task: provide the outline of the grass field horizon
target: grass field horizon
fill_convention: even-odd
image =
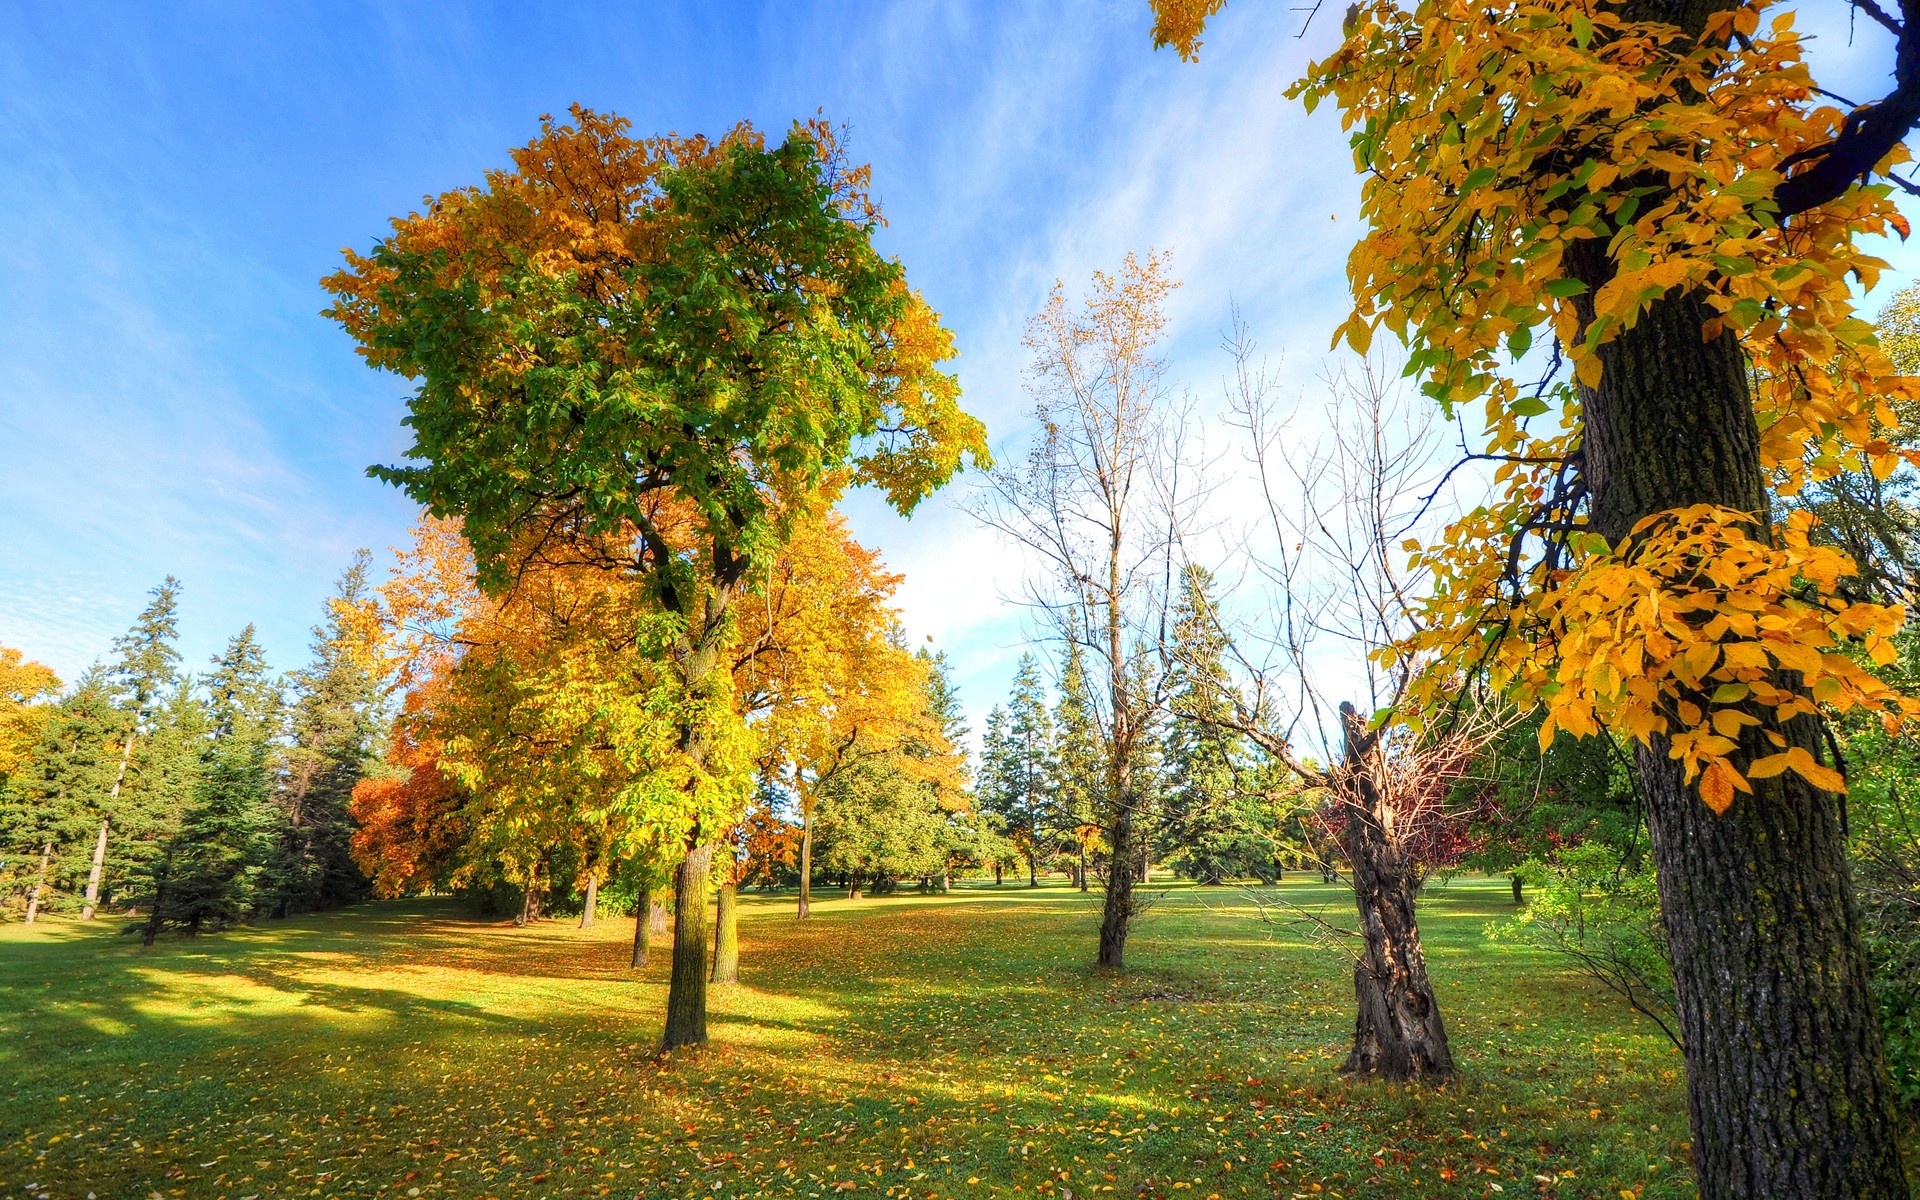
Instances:
[[[709,1047],[657,1059],[668,957],[629,971],[630,918],[514,925],[471,917],[452,900],[391,901],[143,949],[113,921],[0,926],[0,1062],[12,1084],[0,1098],[0,1197],[573,1196],[985,1196],[1688,1197],[1683,1062],[1649,1021],[1537,952],[1484,934],[1514,912],[1506,881],[1466,877],[1421,894],[1422,935],[1461,1076],[1443,1089],[1409,1089],[1339,1078],[1352,1029],[1351,960],[1298,925],[1264,922],[1241,888],[1170,885],[1138,924],[1124,975],[1091,967],[1099,900],[1062,886],[964,884],[946,896],[818,897],[812,921],[793,920],[791,892],[742,897],[742,982],[713,989]],[[1302,877],[1260,891],[1350,925],[1351,892]]]

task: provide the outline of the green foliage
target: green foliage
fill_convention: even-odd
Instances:
[[[1169,684],[1171,719],[1168,725],[1161,856],[1184,875],[1209,885],[1247,876],[1270,880],[1276,875],[1276,833],[1273,808],[1249,783],[1257,776],[1257,763],[1245,738],[1230,729],[1237,705],[1225,660],[1228,644],[1215,619],[1211,572],[1196,566],[1188,568],[1174,612],[1173,664]]]
[[[1657,883],[1650,855],[1630,859],[1604,841],[1592,840],[1563,847],[1536,876],[1542,883],[1531,902],[1518,916],[1490,931],[1490,935],[1524,941],[1559,958],[1618,995],[1654,1023],[1678,1046],[1671,964],[1660,917]]]
[[[1030,874],[1038,871],[1054,828],[1050,783],[1053,775],[1054,732],[1036,657],[1029,652],[1020,659],[1008,704],[989,713],[978,793],[981,808],[999,817],[1004,834],[1028,861]]]
[[[273,915],[335,907],[367,898],[371,886],[351,856],[352,820],[348,808],[354,786],[374,766],[379,750],[381,683],[364,662],[348,620],[357,607],[367,602],[369,554],[361,550],[340,578],[321,624],[313,628],[312,662],[289,678],[290,696],[280,777],[273,804],[278,811],[269,868]]]

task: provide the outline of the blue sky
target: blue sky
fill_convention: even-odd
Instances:
[[[403,385],[366,369],[326,319],[317,280],[425,195],[473,182],[574,100],[631,117],[638,131],[720,132],[744,117],[775,131],[818,110],[849,126],[891,222],[883,241],[956,331],[966,400],[1004,448],[1024,436],[1020,329],[1057,277],[1075,283],[1133,250],[1170,250],[1178,277],[1169,347],[1177,381],[1210,390],[1225,367],[1217,345],[1235,303],[1289,380],[1302,385],[1319,370],[1346,301],[1343,274],[1358,186],[1333,112],[1309,118],[1280,93],[1338,32],[1325,15],[1299,39],[1299,13],[1285,3],[1237,0],[1217,22],[1198,67],[1149,49],[1145,1],[1037,3],[517,4],[47,4],[17,0],[0,8],[0,342],[0,639],[71,676],[104,652],[164,574],[183,579],[183,651],[198,664],[244,623],[256,622],[277,667],[297,666],[329,585],[359,545],[383,552],[404,539],[412,506],[362,472],[402,451]],[[855,528],[909,578],[901,598],[910,631],[954,652],[964,696],[977,717],[1000,696],[1022,638],[1012,557],[943,498],[903,522],[856,498]],[[1876,95],[1887,54],[1867,37],[1848,51],[1842,23],[1821,44],[1834,90]]]

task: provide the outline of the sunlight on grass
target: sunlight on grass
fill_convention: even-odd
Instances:
[[[142,950],[131,940],[69,922],[0,930],[0,1065],[15,1082],[1,1101],[0,1194],[190,1197],[359,1196],[1015,1197],[1128,1196],[1423,1197],[1689,1195],[1680,1061],[1657,1035],[1605,996],[1530,954],[1483,940],[1505,883],[1461,880],[1423,896],[1423,928],[1463,1079],[1432,1092],[1349,1083],[1336,1076],[1352,1026],[1350,962],[1294,925],[1269,921],[1236,889],[1169,888],[1142,923],[1124,976],[1091,969],[1094,901],[1061,888],[967,886],[946,897],[822,898],[811,922],[793,921],[790,896],[748,896],[743,905],[743,983],[714,990],[711,1047],[656,1060],[667,962],[629,972],[630,920],[608,919],[586,932],[557,921],[526,928],[467,920],[448,902],[397,903]],[[1342,889],[1303,880],[1264,891],[1343,921]]]

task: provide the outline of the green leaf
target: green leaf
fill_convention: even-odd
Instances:
[[[1532,330],[1530,326],[1522,325],[1514,329],[1509,335],[1507,341],[1508,349],[1513,358],[1517,360],[1525,355],[1531,347],[1532,341]]]
[[[1482,166],[1469,173],[1462,185],[1462,193],[1476,190],[1493,181],[1497,173],[1494,168],[1487,166]]]
[[[1542,415],[1549,411],[1549,407],[1545,401],[1538,397],[1525,397],[1514,402],[1510,407],[1510,411],[1524,418]]]
[[[1583,282],[1572,279],[1560,279],[1552,281],[1545,285],[1546,292],[1555,298],[1566,299],[1584,294],[1589,289]]]

